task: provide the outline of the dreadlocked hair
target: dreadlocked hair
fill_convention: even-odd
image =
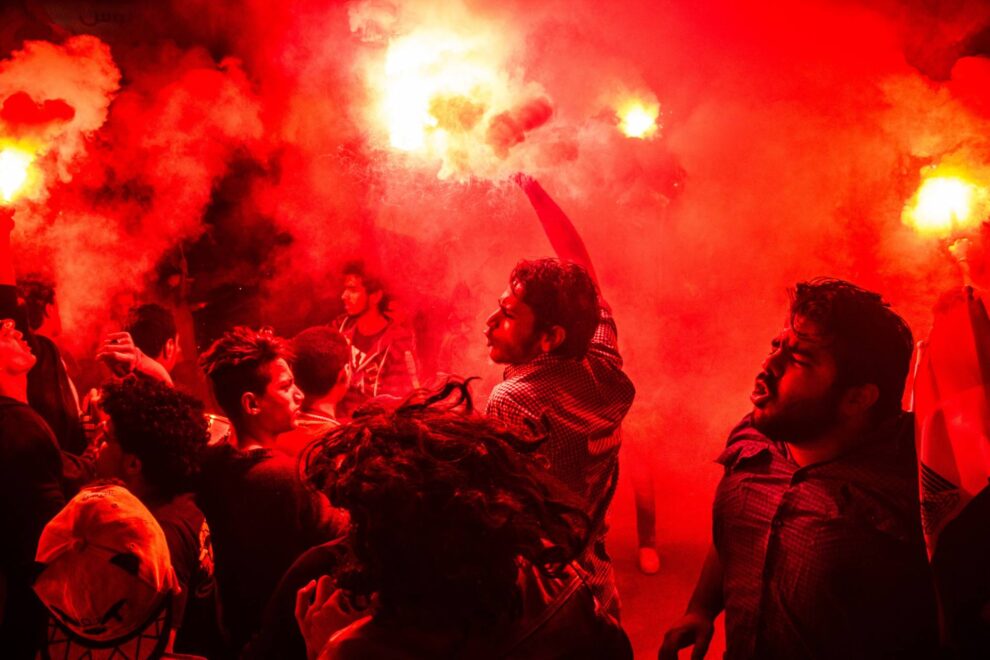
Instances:
[[[211,383],[216,400],[227,416],[236,423],[241,419],[240,400],[244,392],[262,393],[269,384],[270,377],[265,367],[270,363],[280,358],[290,360],[292,356],[286,341],[276,336],[269,326],[256,331],[244,326],[238,326],[224,334],[200,357],[200,364]]]
[[[498,421],[475,414],[467,382],[451,379],[437,392],[418,390],[395,408],[377,404],[358,410],[350,424],[335,429],[308,447],[302,459],[308,482],[326,494],[333,504],[350,512],[350,558],[341,564],[335,577],[339,586],[360,597],[376,594],[380,614],[415,624],[440,621],[465,624],[519,615],[520,596],[517,584],[518,568],[526,562],[549,576],[556,575],[586,547],[591,523],[574,497],[531,456],[538,444]]]

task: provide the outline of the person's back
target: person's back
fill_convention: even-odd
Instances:
[[[332,637],[319,657],[328,660],[357,660],[367,658],[391,658],[397,660],[424,660],[428,658],[534,660],[554,658],[609,660],[632,658],[632,650],[627,636],[614,620],[597,615],[595,598],[577,567],[569,567],[562,577],[549,577],[523,561],[518,572],[517,584],[520,594],[520,612],[518,616],[464,630],[443,627],[403,626],[379,622],[370,616],[355,622]]]
[[[228,444],[208,448],[202,464],[201,482],[196,492],[196,499],[210,526],[216,565],[216,575],[223,621],[232,649],[240,649],[259,626],[264,607],[282,575],[302,552],[340,534],[340,520],[334,516],[325,498],[306,488],[299,478],[296,461],[271,450],[259,449],[242,451]]]
[[[0,648],[8,658],[32,658],[37,644],[43,635],[44,610],[31,591],[29,578],[38,539],[45,525],[65,504],[61,483],[61,459],[53,435],[39,415],[24,403],[5,396],[0,396],[0,527],[4,539],[0,546],[0,581],[4,588],[3,615],[0,619]]]
[[[632,657],[628,641],[615,618],[602,612],[576,559],[587,545],[591,525],[577,498],[530,455],[534,446],[503,423],[473,413],[471,399],[464,382],[450,381],[437,393],[418,392],[397,405],[366,406],[351,423],[335,430],[306,451],[306,477],[352,517],[348,537],[350,560],[330,568],[337,592],[327,593],[328,577],[312,582],[299,592],[296,609],[310,654],[328,658],[388,657],[395,658],[455,658]],[[352,623],[355,603],[370,602],[369,616]]]

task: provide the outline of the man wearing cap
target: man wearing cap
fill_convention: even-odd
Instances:
[[[147,508],[123,486],[103,484],[85,488],[52,519],[41,534],[36,556],[39,572],[34,584],[35,591],[48,610],[50,618],[47,642],[48,657],[78,658],[95,656],[94,650],[99,649],[99,657],[128,658],[139,660],[158,658],[167,650],[173,601],[179,589],[164,533]]]
[[[213,554],[210,532],[203,514],[195,503],[192,491],[200,453],[207,443],[207,425],[203,413],[203,405],[199,400],[160,381],[135,376],[114,380],[102,386],[101,407],[108,418],[96,467],[99,477],[119,479],[149,510],[162,528],[167,540],[174,569],[183,590],[175,602],[172,628],[176,631],[175,650],[207,656],[214,656],[219,645],[215,634],[210,633],[216,629],[216,594],[213,570]]]

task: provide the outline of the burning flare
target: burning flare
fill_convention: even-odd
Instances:
[[[989,191],[959,176],[934,176],[924,180],[912,200],[905,208],[902,215],[902,220],[922,234],[946,237],[958,231],[967,229],[985,219],[985,207]]]
[[[32,172],[31,166],[34,160],[34,154],[22,148],[14,146],[0,147],[0,202],[11,203],[28,182]]]
[[[653,137],[658,131],[657,121],[659,114],[659,103],[648,103],[638,100],[633,100],[623,103],[617,110],[620,131],[629,138],[648,139]]]

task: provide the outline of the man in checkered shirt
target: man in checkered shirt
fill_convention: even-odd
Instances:
[[[503,381],[492,390],[486,414],[513,425],[523,427],[545,438],[541,451],[549,462],[549,471],[578,494],[591,520],[592,536],[583,561],[590,574],[590,584],[603,609],[618,618],[619,604],[611,562],[605,550],[605,515],[617,485],[621,423],[634,398],[634,387],[622,369],[622,360],[618,350],[616,326],[607,303],[601,300],[589,255],[573,224],[535,180],[523,174],[513,178],[528,196],[559,259],[520,260],[510,277],[509,286],[499,299],[499,309],[488,318],[486,335],[492,360],[506,366]]]
[[[718,460],[724,469],[713,506],[713,542],[685,615],[666,632],[658,660],[677,660],[679,650],[693,645],[692,658],[703,659],[711,640],[717,615],[725,613],[726,660],[939,658],[935,596],[922,533],[912,418],[900,408],[912,350],[912,335],[906,323],[876,294],[839,279],[816,279],[796,285],[785,328],[774,339],[751,394],[752,410],[734,430]]]

